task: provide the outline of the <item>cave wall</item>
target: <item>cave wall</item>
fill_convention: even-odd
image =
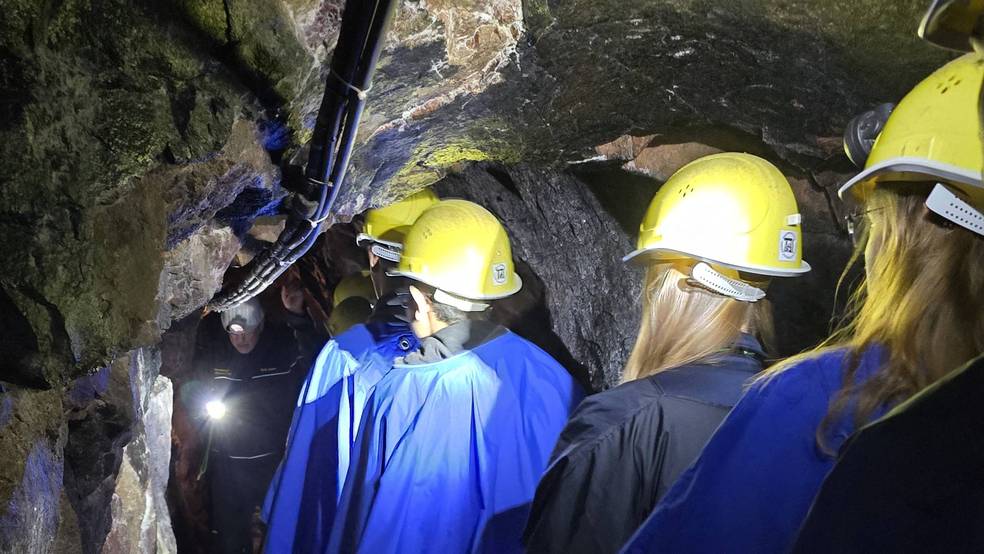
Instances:
[[[173,322],[195,315],[216,290],[255,218],[275,213],[285,192],[280,185],[280,160],[301,161],[341,14],[342,0],[8,0],[0,24],[0,235],[6,258],[0,266],[0,531],[0,550],[20,552],[173,551],[174,542],[163,504],[172,391],[160,371],[159,343]],[[874,103],[894,100],[949,55],[922,45],[914,34],[925,0],[832,0],[819,9],[813,0],[404,0],[372,87],[348,182],[337,203],[339,221],[444,179],[439,190],[484,202],[508,224],[527,286],[525,296],[498,310],[504,319],[542,344],[596,390],[614,384],[634,332],[638,278],[616,261],[634,239],[633,216],[622,206],[618,181],[589,175],[597,162],[652,177],[636,190],[636,208],[677,162],[710,147],[752,150],[782,164],[816,233],[806,241],[808,259],[824,260],[799,284],[780,282],[773,292],[786,318],[784,348],[793,352],[821,333],[809,323],[827,317],[832,279],[847,251],[830,192],[849,170],[840,151],[840,129],[851,116]],[[350,263],[305,261],[310,288],[325,290]],[[320,256],[338,256],[341,233],[320,242]]]

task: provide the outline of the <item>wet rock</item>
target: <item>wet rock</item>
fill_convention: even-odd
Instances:
[[[10,498],[4,517],[0,522],[0,549],[6,552],[44,552],[48,550],[57,532],[59,523],[60,479],[62,472],[60,455],[41,444],[36,444],[29,453],[24,464],[24,477],[20,486]]]
[[[279,181],[264,147],[269,133],[258,128],[264,119],[252,111],[256,105],[228,67],[215,61],[204,39],[175,12],[162,5],[130,5],[112,0],[101,0],[93,4],[61,4],[49,10],[34,2],[15,2],[5,6],[6,17],[0,27],[0,45],[9,63],[24,74],[12,101],[12,117],[0,128],[5,170],[0,227],[7,242],[8,261],[0,270],[4,297],[28,328],[18,346],[4,344],[0,356],[22,380],[57,386],[91,371],[135,346],[156,341],[157,287],[162,266],[160,254],[204,225],[208,220],[242,196],[242,204],[224,215],[226,223],[237,226],[280,199]]]
[[[133,353],[130,365],[131,376],[138,376],[134,388],[135,398],[139,399],[136,409],[137,416],[142,423],[135,431],[135,439],[124,448],[123,459],[110,504],[113,524],[100,551],[107,554],[124,553],[172,553],[177,551],[166,501],[166,491],[170,462],[172,404],[173,392],[170,380],[157,374],[160,363],[159,352],[140,350]]]
[[[60,503],[61,510],[59,516],[59,527],[51,551],[57,554],[77,554],[82,543],[81,532],[78,525],[78,520],[74,510],[67,496],[63,491]]]
[[[169,463],[172,392],[169,379],[158,375],[161,362],[159,352],[151,349],[137,349],[93,375],[75,382],[66,399],[69,407],[68,440],[64,448],[65,464],[64,486],[75,515],[68,523],[76,525],[80,532],[79,548],[85,553],[108,552],[172,552],[176,550],[165,500]]]
[[[66,395],[65,403],[68,410],[68,440],[64,449],[65,463],[64,486],[67,497],[74,511],[74,521],[80,532],[79,548],[86,553],[98,552],[112,525],[112,516],[109,503],[116,486],[116,476],[123,459],[123,448],[133,439],[134,410],[129,371],[129,358],[125,357],[89,376],[76,380]]]
[[[154,187],[162,191],[168,204],[168,227],[165,248],[170,250],[221,213],[218,219],[223,224],[233,226],[237,235],[243,234],[255,218],[274,209],[286,193],[280,187],[280,172],[271,162],[269,155],[262,145],[264,137],[255,124],[238,118],[232,126],[227,141],[220,151],[203,160],[185,164],[162,166],[145,178],[154,182]]]
[[[183,318],[204,305],[221,287],[224,273],[242,244],[230,227],[210,223],[184,240],[164,255],[164,268],[160,275],[158,301],[160,308],[157,318],[157,324],[162,329],[167,329],[172,321]]]
[[[205,449],[206,436],[201,433],[200,422],[180,400],[180,396],[176,395],[173,405],[171,443],[171,471],[167,486],[167,496],[176,543],[181,552],[206,553],[210,539],[207,486],[205,481],[199,480],[198,475]],[[184,384],[195,378],[194,363],[198,331],[202,321],[200,314],[196,313],[174,323],[162,337],[161,352],[161,374],[171,381],[175,390],[180,390]]]
[[[925,46],[912,34],[926,5],[922,2],[837,2],[818,11],[812,1],[764,1],[722,4],[701,0],[604,2],[531,0],[523,3],[523,36],[513,45],[503,45],[504,60],[450,101],[443,89],[404,101],[391,87],[371,98],[372,113],[398,104],[402,115],[377,127],[375,118],[367,119],[367,140],[355,154],[351,187],[342,197],[342,212],[355,212],[375,202],[374,190],[407,191],[436,180],[463,161],[534,162],[548,165],[592,158],[594,148],[624,134],[643,135],[716,127],[748,134],[797,167],[810,170],[827,157],[839,156],[839,137],[844,124],[854,114],[884,98],[897,98],[949,55]],[[382,62],[380,81],[401,82],[415,74],[422,81],[416,90],[428,91],[433,67],[450,60],[440,41],[404,49],[397,47]]]
[[[22,390],[0,385],[0,499],[4,500],[0,508],[0,552],[46,552],[51,549],[58,529],[62,495],[62,479],[64,464],[62,452],[67,436],[67,429],[61,418],[62,403],[58,392]]]

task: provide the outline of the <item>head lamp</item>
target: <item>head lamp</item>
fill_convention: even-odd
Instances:
[[[210,419],[215,421],[220,420],[226,415],[227,409],[223,401],[218,399],[214,399],[207,402],[205,407],[207,415]]]

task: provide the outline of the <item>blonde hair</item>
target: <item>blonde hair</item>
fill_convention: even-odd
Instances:
[[[692,261],[650,265],[647,271],[642,297],[643,312],[637,339],[623,374],[623,382],[646,377],[664,370],[706,359],[733,346],[744,327],[758,333],[767,348],[771,347],[773,336],[771,309],[766,300],[753,303],[742,302],[688,284]]]
[[[984,350],[984,239],[965,229],[947,223],[925,209],[925,199],[933,183],[897,183],[875,189],[866,207],[870,226],[855,253],[856,260],[866,248],[866,276],[850,299],[844,323],[816,349],[788,360],[766,372],[765,380],[801,361],[837,349],[846,349],[848,361],[841,389],[834,398],[817,433],[818,444],[828,451],[826,438],[832,425],[846,415],[852,415],[856,425],[867,421],[874,412],[905,400]],[[879,368],[860,384],[856,376],[862,355],[874,346],[884,348],[884,357]]]

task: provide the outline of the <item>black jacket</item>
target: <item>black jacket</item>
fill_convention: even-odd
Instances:
[[[805,522],[793,551],[797,554],[838,552],[843,553],[885,552],[984,552],[984,418],[981,413],[981,403],[984,396],[984,357],[979,357],[962,369],[958,369],[896,408],[883,418],[861,429],[841,450],[841,457],[825,481]]]
[[[523,540],[530,552],[583,553],[613,553],[618,551],[648,515],[679,474],[694,461],[710,436],[740,397],[745,382],[762,368],[763,353],[757,341],[749,336],[742,336],[733,351],[701,364],[680,367],[627,383],[585,399],[572,416],[560,437],[550,464],[537,489]]]
[[[241,354],[234,349],[224,331],[211,333],[199,343],[200,348],[195,362],[199,379],[187,385],[191,412],[203,418],[205,404],[211,400],[222,400],[227,407],[227,414],[221,421],[207,423],[212,427],[211,450],[220,459],[212,458],[208,464],[220,463],[223,458],[242,459],[266,456],[279,460],[283,450],[294,407],[309,364],[295,336],[288,327],[268,321],[255,348],[247,354]]]

